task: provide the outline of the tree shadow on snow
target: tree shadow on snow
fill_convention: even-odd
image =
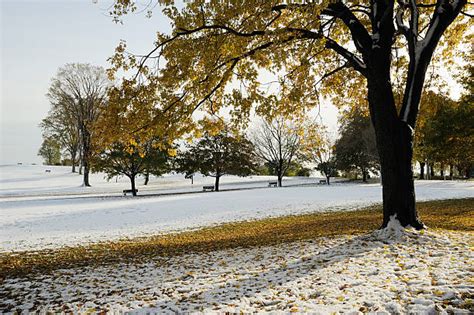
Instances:
[[[371,234],[366,234],[361,236],[357,236],[340,244],[313,254],[309,253],[303,257],[299,258],[288,264],[282,264],[276,268],[268,269],[260,273],[252,273],[242,279],[226,281],[224,286],[220,283],[214,284],[212,288],[206,291],[201,294],[202,300],[192,304],[197,307],[210,308],[216,305],[237,304],[242,297],[251,298],[268,289],[270,285],[280,286],[284,286],[307,276],[314,270],[322,271],[327,267],[346,260],[363,256],[375,249],[380,248],[387,244],[374,238]],[[164,307],[171,306],[171,311],[181,312],[190,311],[199,311],[199,309],[185,308],[177,301],[172,299],[158,300],[153,308],[144,308],[136,309],[131,313],[143,313],[157,311],[161,310],[165,311]],[[233,270],[242,271],[243,267],[233,263],[228,266],[227,270]],[[239,249],[246,252],[249,251],[255,251],[255,247],[247,250]],[[200,277],[198,277],[192,281],[199,282]],[[182,303],[186,304],[190,300],[183,300]],[[256,262],[259,266],[264,260]],[[169,307],[166,311],[170,311]]]

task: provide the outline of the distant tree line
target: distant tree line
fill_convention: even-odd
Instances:
[[[38,153],[48,165],[70,164],[74,173],[78,168],[83,177],[83,186],[89,186],[89,171],[106,173],[109,179],[118,176],[125,176],[130,179],[132,194],[136,195],[136,177],[140,175],[145,178],[144,185],[148,184],[151,175],[159,176],[172,171],[181,173],[190,178],[196,173],[215,178],[214,189],[219,192],[221,177],[225,175],[247,176],[255,174],[276,176],[277,186],[283,186],[283,176],[309,176],[313,170],[320,171],[329,186],[331,177],[341,175],[347,178],[361,179],[365,183],[371,175],[379,175],[380,163],[370,116],[361,107],[353,107],[341,114],[338,138],[331,138],[324,127],[305,117],[294,120],[277,115],[270,119],[261,119],[255,128],[247,134],[229,129],[225,125],[212,131],[207,131],[185,144],[163,132],[161,136],[135,133],[133,124],[139,119],[151,119],[155,103],[151,102],[147,111],[140,112],[138,116],[123,114],[128,109],[138,103],[143,107],[148,101],[137,93],[133,99],[110,98],[112,85],[108,79],[104,69],[87,64],[68,64],[59,69],[51,84],[47,95],[51,104],[51,109],[41,123],[44,140]],[[457,102],[435,92],[428,92],[423,96],[421,109],[424,113],[415,134],[415,157],[420,167],[420,178],[433,178],[436,167],[442,178],[445,170],[449,168],[449,177],[453,179],[455,168],[459,177],[470,177],[473,164],[474,110],[472,100],[472,66],[469,74],[463,80],[467,92]],[[126,138],[117,138],[108,142],[103,140],[116,133],[127,134]]]
[[[458,101],[454,101],[443,95],[430,92],[424,93],[420,109],[423,113],[423,117],[420,121],[415,137],[414,158],[418,162],[420,170],[419,179],[428,179],[449,177],[451,180],[455,177],[468,178],[472,176],[474,164],[474,112],[473,89],[474,66],[468,64],[466,74],[461,79],[465,92]]]

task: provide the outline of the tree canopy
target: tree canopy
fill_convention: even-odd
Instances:
[[[361,175],[364,183],[370,173],[378,173],[380,168],[380,164],[377,152],[374,131],[370,121],[370,118],[360,111],[356,110],[343,119],[340,130],[340,138],[336,141],[335,148],[335,155],[337,167],[339,170],[347,172],[354,172]]]
[[[234,136],[224,130],[216,134],[207,133],[195,143],[188,144],[185,151],[181,152],[177,158],[177,170],[188,175],[198,172],[206,176],[215,177],[215,190],[219,191],[219,183],[220,177],[226,175],[249,176],[256,168],[253,144],[244,137],[240,135]]]

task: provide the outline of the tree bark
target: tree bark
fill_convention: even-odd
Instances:
[[[444,165],[445,164],[441,163],[440,168],[440,175],[444,180]]]
[[[89,182],[90,163],[91,155],[92,155],[91,148],[91,140],[89,131],[87,130],[85,126],[83,126],[82,129],[82,144],[83,142],[82,151],[82,164],[84,169],[83,176],[83,185],[87,187],[91,186]]]
[[[278,187],[282,187],[282,177],[283,177],[281,169],[278,169],[277,171],[277,175]]]
[[[89,187],[91,186],[89,181],[89,177],[90,169],[89,163],[88,161],[84,161],[83,165],[84,169],[83,172],[83,186]]]
[[[407,123],[399,119],[397,113],[389,76],[387,77],[376,77],[368,80],[368,92],[369,106],[376,135],[376,141],[380,159],[381,167],[383,191],[383,222],[382,227],[386,227],[391,218],[395,215],[402,226],[411,226],[418,229],[424,228],[418,217],[415,202],[415,195],[412,166],[413,144],[413,135],[412,130]]]
[[[219,191],[219,183],[221,175],[217,174],[215,178],[215,191]]]
[[[421,161],[419,162],[420,166],[420,175],[419,179],[423,179],[422,180],[424,179],[425,163],[426,162],[421,162]]]
[[[83,171],[83,186],[89,187],[91,186],[89,180],[90,167],[89,163],[90,157],[90,149],[89,145],[84,144],[82,161]]]
[[[76,173],[76,152],[70,152],[71,154],[72,171],[72,173]]]
[[[135,179],[136,175],[134,174],[129,177],[131,182],[131,183],[132,196],[137,196],[136,188]]]
[[[433,162],[430,166],[430,174],[432,180],[435,175],[434,167],[434,163]]]
[[[330,176],[326,175],[326,179],[327,185],[330,185]]]
[[[144,185],[146,186],[148,184],[150,175],[149,172],[146,172],[145,177]]]
[[[366,170],[362,170],[362,179],[365,184],[367,181],[367,172]]]

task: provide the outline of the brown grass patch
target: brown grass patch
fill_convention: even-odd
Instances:
[[[234,223],[230,223],[198,230],[158,236],[138,238],[47,250],[16,252],[0,254],[0,278],[16,276],[26,276],[31,273],[42,272],[48,272],[58,269],[127,261],[136,261],[159,256],[164,257],[191,252],[201,252],[238,247],[261,246],[320,237],[328,237],[346,234],[354,235],[368,232],[377,229],[382,221],[381,205],[354,211],[342,211],[289,216]],[[431,228],[474,232],[474,198],[466,199],[447,200],[423,202],[418,203],[418,211],[425,224]]]

